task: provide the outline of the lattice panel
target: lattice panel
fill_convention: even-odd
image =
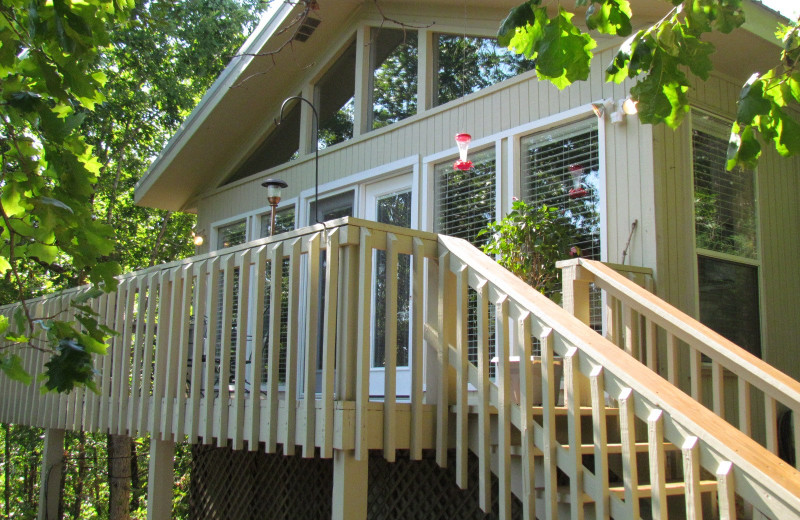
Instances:
[[[229,448],[216,448],[211,446],[195,445],[192,450],[193,460],[190,491],[190,518],[200,520],[322,519],[331,517],[331,504],[333,468],[331,459],[303,459],[299,456],[287,457],[281,453],[265,454],[262,446],[258,452],[236,451]]]
[[[450,450],[447,469],[440,468],[435,461],[435,451],[425,451],[421,461],[410,461],[408,452],[398,451],[396,463],[388,463],[379,452],[371,452],[369,463],[368,519],[431,519],[480,519],[498,519],[498,481],[492,474],[492,513],[486,514],[480,509],[478,501],[478,459],[470,452],[468,467],[468,486],[466,490],[459,489],[455,482],[455,452]],[[521,502],[512,496],[512,518],[521,518]]]

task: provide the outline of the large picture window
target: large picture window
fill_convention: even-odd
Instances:
[[[692,112],[692,152],[694,200],[695,238],[697,252],[698,294],[699,320],[719,333],[759,357],[761,352],[758,269],[758,248],[756,228],[756,211],[755,180],[754,171],[738,168],[730,172],[726,170],[726,156],[730,124],[709,115]]]

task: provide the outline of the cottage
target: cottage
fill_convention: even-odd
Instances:
[[[320,0],[312,4],[275,1],[261,24],[141,180],[135,194],[140,205],[197,213],[198,257],[123,276],[119,291],[95,303],[110,326],[122,331],[102,365],[101,395],[43,396],[2,381],[0,418],[49,428],[51,447],[65,428],[152,435],[149,517],[168,517],[173,443],[195,442],[194,515],[198,518],[424,518],[481,517],[483,510],[504,518],[684,518],[800,518],[800,474],[777,456],[800,463],[800,393],[795,296],[800,290],[800,244],[787,238],[800,226],[800,162],[767,152],[757,170],[724,171],[727,137],[740,87],[752,70],[741,64],[764,63],[778,55],[773,33],[779,17],[759,4],[746,2],[747,25],[728,36],[715,35],[714,74],[691,89],[692,110],[679,130],[641,125],[626,102],[631,84],[605,84],[604,71],[619,42],[601,37],[589,80],[560,91],[535,77],[531,64],[495,44],[496,27],[517,0]],[[509,211],[514,198],[556,207],[575,225],[577,257],[563,262],[563,309],[480,254],[480,230]],[[636,0],[634,26],[651,25],[666,13],[668,2]],[[263,183],[269,180],[287,184],[271,208]],[[455,135],[470,134],[468,154],[460,157]],[[64,296],[40,300],[42,312],[63,304]],[[456,160],[470,160],[471,168],[453,168]],[[31,353],[28,366],[43,362]]]

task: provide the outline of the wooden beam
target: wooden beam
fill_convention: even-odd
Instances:
[[[37,519],[41,520],[58,518],[58,510],[60,494],[60,485],[64,454],[64,441],[65,429],[48,429],[45,433],[41,470],[41,482],[39,492],[39,506]]]

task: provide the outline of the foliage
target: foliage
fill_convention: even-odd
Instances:
[[[87,279],[96,286],[112,291],[117,286],[114,276],[120,273],[119,264],[106,258],[113,250],[113,229],[93,213],[92,200],[100,166],[79,129],[89,112],[106,99],[100,90],[107,77],[98,67],[100,51],[109,44],[108,27],[123,18],[133,5],[133,0],[89,0],[77,3],[7,0],[0,7],[0,151],[2,162],[0,173],[0,215],[3,219],[0,246],[0,269],[15,288],[19,299],[28,297],[25,276],[29,270],[58,263],[72,265],[80,281]],[[45,331],[50,343],[42,341],[45,330],[34,322],[27,305],[23,304],[16,320],[3,331],[7,344],[0,348],[0,367],[7,376],[24,381],[31,380],[22,367],[14,344],[55,351],[53,334],[64,334],[56,339],[72,338],[74,347],[86,351],[94,347],[82,342],[82,338],[105,338],[100,328],[88,329],[91,320],[81,323],[50,318],[51,327]],[[90,381],[92,370],[64,371],[77,366],[75,356],[57,356],[52,359],[46,371],[46,388],[67,388]],[[77,309],[78,317],[86,317],[81,309]]]
[[[3,256],[11,261],[7,268],[0,258],[0,268],[7,275],[0,283],[0,296],[5,304],[90,281],[113,290],[116,274],[185,256],[194,252],[189,236],[195,217],[139,207],[133,203],[133,189],[163,145],[200,98],[255,23],[261,5],[255,0],[159,0],[126,5],[127,24],[107,27],[99,23],[112,20],[108,12],[95,16],[98,8],[114,12],[112,2],[90,1],[92,8],[72,6],[60,19],[56,7],[18,2],[6,3],[0,9],[2,96],[3,144],[2,210],[10,225],[3,226]],[[32,379],[20,366],[19,346],[27,344],[53,353],[43,378],[46,388],[68,391],[78,384],[92,386],[93,354],[105,350],[93,341],[104,342],[110,331],[100,329],[86,305],[76,309],[80,319],[67,328],[63,317],[53,316],[41,321],[14,319],[4,334],[17,345],[0,347],[0,367],[6,375],[27,383]],[[62,18],[78,23],[76,16],[91,16],[92,33],[86,36],[68,31],[69,38],[82,37],[79,52],[59,39],[58,28]],[[42,28],[28,24],[32,11],[36,12]],[[22,308],[18,317],[27,318],[27,308]],[[15,48],[18,52],[6,55],[3,51]]]
[[[588,30],[611,36],[627,37],[607,70],[607,80],[619,83],[628,78],[636,80],[630,95],[637,101],[640,120],[645,123],[664,123],[673,128],[678,127],[689,108],[689,74],[706,80],[712,68],[710,57],[716,48],[703,37],[711,31],[729,33],[744,23],[742,0],[672,0],[673,8],[658,22],[633,34],[631,23],[632,12],[629,0],[576,0],[575,7],[586,7],[586,23]],[[728,169],[738,164],[753,166],[762,152],[759,140],[771,142],[782,156],[800,154],[800,121],[792,110],[800,107],[800,72],[796,69],[800,56],[800,29],[796,21],[780,29],[778,36],[784,42],[779,64],[764,74],[754,74],[745,85],[740,95],[737,116],[728,152]],[[552,17],[540,0],[530,0],[512,9],[499,28],[498,42],[534,61],[538,76],[561,88],[588,77],[596,40],[573,23],[573,14],[561,7]]]
[[[501,220],[490,224],[478,234],[490,233],[490,239],[483,247],[483,251],[490,255],[496,255],[498,263],[548,297],[557,298],[560,290],[560,286],[556,262],[571,255],[571,247],[579,238],[579,232],[572,220],[559,208],[542,204],[538,206],[516,199],[512,205],[512,210]]]

